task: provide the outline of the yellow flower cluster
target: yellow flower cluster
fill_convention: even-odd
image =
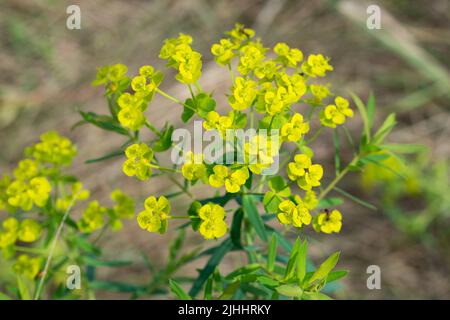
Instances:
[[[236,77],[234,85],[231,89],[233,94],[229,96],[228,100],[232,108],[236,110],[241,111],[246,109],[251,106],[256,97],[258,92],[257,87],[257,83],[249,79],[246,79],[242,77]]]
[[[8,198],[8,204],[13,207],[20,208],[26,211],[32,210],[33,204],[39,207],[43,207],[46,203],[48,199],[51,190],[51,186],[47,178],[43,177],[34,177],[28,181],[24,180],[16,180],[11,183],[8,187],[6,191]]]
[[[18,275],[22,275],[31,280],[35,279],[36,277],[39,273],[42,263],[42,258],[40,257],[35,257],[33,258],[26,254],[21,254],[16,261],[13,266],[13,271]]]
[[[57,132],[53,131],[44,133],[40,137],[41,141],[33,146],[29,147],[25,150],[25,154],[30,157],[35,158],[38,162],[51,164],[57,166],[61,166],[70,165],[77,152],[76,148],[68,138],[60,136]]]
[[[227,192],[233,193],[237,193],[240,189],[245,183],[249,177],[249,172],[247,168],[248,167],[244,167],[236,169],[232,169],[226,166],[222,165],[215,165],[213,169],[214,173],[209,176],[209,184],[215,188],[219,188],[225,185]]]
[[[232,128],[232,124],[233,122],[231,117],[229,116],[221,116],[218,112],[214,111],[210,111],[207,115],[206,119],[203,123],[203,127],[207,130],[216,130],[223,136],[225,136],[227,130]]]
[[[310,225],[312,218],[308,209],[299,196],[296,195],[294,201],[289,200],[285,200],[280,203],[278,207],[279,210],[277,214],[277,217],[280,222],[285,225],[291,225],[295,227],[300,228],[304,225]]]
[[[126,75],[128,71],[127,66],[122,64],[116,64],[112,65],[108,65],[104,66],[98,68],[96,78],[92,83],[95,86],[101,85],[105,85],[108,94],[122,91],[123,87],[127,86],[129,79]]]
[[[167,198],[163,196],[157,199],[155,196],[151,196],[146,199],[144,204],[145,210],[139,213],[137,217],[137,221],[140,227],[150,232],[155,232],[164,233],[167,228],[170,211],[170,204]]]
[[[24,242],[33,242],[39,239],[41,235],[42,231],[42,227],[37,221],[30,219],[25,219],[20,222],[15,218],[11,217],[4,220],[2,224],[3,229],[0,233],[0,248],[4,249],[5,248],[14,244],[18,240]]]
[[[295,113],[289,122],[283,125],[280,132],[281,137],[285,140],[295,142],[299,141],[304,135],[308,133],[310,128],[308,122],[304,122],[303,117],[300,113]]]
[[[190,45],[193,41],[191,36],[180,33],[178,38],[171,38],[166,40],[160,52],[159,57],[168,61],[167,66],[172,67],[178,70],[178,73],[175,78],[182,83],[187,84],[192,84],[196,82],[201,75],[202,63],[201,58],[201,54],[193,50]]]
[[[140,130],[145,123],[146,119],[143,113],[147,108],[148,104],[153,97],[156,89],[159,85],[162,79],[162,72],[155,72],[152,66],[147,65],[141,67],[139,70],[139,75],[135,77],[131,80],[131,87],[134,92],[134,94],[127,92],[121,94],[117,101],[117,103],[120,108],[117,116],[120,123],[123,127],[135,131]]]
[[[207,170],[205,165],[203,162],[203,154],[194,154],[193,152],[189,151],[186,155],[184,163],[182,167],[182,174],[187,180],[191,181],[195,181],[199,180],[206,181],[207,175]]]
[[[318,214],[315,218],[313,222],[313,228],[318,232],[328,233],[326,234],[336,233],[340,232],[342,225],[342,216],[339,211],[335,209],[330,212],[327,210]]]
[[[299,187],[304,190],[310,190],[314,187],[320,186],[320,181],[323,175],[323,167],[318,164],[312,164],[311,158],[304,154],[297,154],[294,158],[294,162],[289,162],[287,169],[288,176],[291,181],[296,181]]]
[[[333,128],[344,123],[347,117],[353,117],[353,111],[354,110],[350,109],[348,100],[339,96],[335,98],[335,105],[329,104],[325,109],[321,111],[320,116],[320,120],[323,125]]]
[[[135,176],[141,180],[148,180],[152,175],[152,166],[151,162],[153,159],[154,154],[152,149],[148,145],[144,143],[134,144],[130,146],[126,149],[125,153],[128,159],[124,162],[123,167],[123,172],[128,176]]]
[[[295,68],[299,62],[303,60],[303,55],[302,51],[296,48],[292,48],[292,49],[285,43],[277,43],[274,48],[274,52],[279,56],[279,60],[285,65]]]
[[[307,75],[313,78],[317,77],[317,76],[321,77],[325,76],[327,71],[332,71],[333,67],[332,66],[328,64],[329,58],[325,58],[322,54],[318,54],[316,55],[313,54],[309,55],[307,60],[303,63],[301,67],[303,72]]]
[[[74,205],[77,201],[82,201],[86,200],[90,197],[90,193],[89,190],[83,188],[83,184],[82,183],[78,181],[70,185],[70,192],[61,197],[59,197],[56,201],[56,209],[60,211],[60,212],[64,212],[69,209],[70,205]]]
[[[89,203],[87,207],[84,211],[81,219],[77,223],[78,227],[81,232],[87,233],[91,233],[99,229],[105,225],[105,221],[104,216],[108,213],[108,209],[104,207],[100,206],[99,201],[95,200]]]
[[[249,142],[244,144],[245,157],[245,161],[250,171],[256,174],[261,174],[264,169],[270,167],[274,161],[274,157],[278,155],[279,147],[279,143],[273,138],[261,134],[257,134],[251,138]]]
[[[212,203],[208,203],[201,207],[198,212],[198,216],[202,221],[200,225],[199,230],[200,234],[206,239],[214,239],[219,238],[225,235],[227,231],[227,225],[224,220],[226,215],[224,208],[219,205]]]

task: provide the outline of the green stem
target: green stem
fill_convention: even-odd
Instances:
[[[68,207],[65,212],[56,232],[55,236],[51,245],[50,249],[41,278],[39,282],[35,293],[34,300],[39,300],[41,292],[42,291],[46,276],[48,272],[54,252],[55,249],[58,241],[62,233],[65,222],[66,221],[73,206],[74,206],[79,192],[78,192],[71,201]]]
[[[357,162],[358,161],[360,156],[358,155],[359,156],[355,156],[351,162],[340,172],[340,174],[335,177],[332,182],[328,185],[326,189],[322,191],[318,197],[318,200],[320,200],[324,198],[336,185],[348,172],[350,168],[350,166]]]
[[[145,124],[146,127],[148,128],[159,137],[161,138],[162,137],[162,133],[157,129],[146,119]]]
[[[323,127],[321,127],[321,128],[317,130],[313,136],[312,135],[311,139],[307,140],[305,144],[307,145],[315,141],[320,135],[323,130]]]

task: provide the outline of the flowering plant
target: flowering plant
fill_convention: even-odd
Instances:
[[[345,276],[347,271],[334,271],[340,252],[332,253],[317,269],[307,257],[308,241],[305,232],[312,231],[327,234],[339,233],[345,223],[345,215],[337,208],[345,197],[364,203],[336,186],[349,171],[362,171],[367,164],[379,164],[386,152],[394,157],[399,145],[384,143],[385,139],[395,124],[395,116],[391,114],[377,130],[373,129],[375,103],[373,97],[365,104],[352,93],[352,98],[362,118],[364,126],[359,145],[354,142],[346,126],[347,120],[355,115],[349,100],[332,92],[331,86],[320,81],[334,68],[323,54],[310,54],[306,58],[301,50],[279,42],[271,49],[264,46],[251,29],[237,23],[219,42],[212,45],[211,52],[216,62],[229,71],[231,84],[227,96],[228,108],[218,108],[212,93],[205,92],[201,87],[202,55],[193,49],[191,36],[184,34],[166,40],[159,54],[176,73],[175,79],[187,87],[191,96],[183,101],[162,90],[163,73],[149,65],[142,66],[137,74],[130,78],[126,65],[117,64],[100,67],[93,85],[104,85],[109,114],[100,115],[93,112],[80,112],[84,122],[121,135],[126,139],[119,150],[91,161],[102,161],[115,156],[126,155],[122,170],[125,175],[147,182],[165,174],[180,191],[162,195],[148,195],[136,217],[137,224],[143,231],[163,234],[171,228],[173,220],[186,220],[176,229],[179,235],[171,247],[168,266],[153,275],[153,282],[143,286],[115,286],[110,283],[101,288],[132,292],[134,297],[153,293],[167,285],[181,299],[197,298],[202,289],[204,298],[264,298],[325,299],[324,286]],[[80,184],[61,175],[60,168],[69,163],[76,151],[70,142],[52,133],[42,136],[42,141],[26,153],[35,158],[21,162],[15,172],[16,181],[4,178],[0,195],[0,206],[28,211],[34,208],[43,213],[49,210],[55,216],[53,224],[59,224],[62,212],[68,212],[75,202],[86,199],[89,195]],[[185,123],[198,118],[206,132],[215,136],[213,152],[191,150],[185,139],[174,140],[175,127],[167,124],[159,128],[146,117],[145,113],[157,93],[181,107],[181,120]],[[107,225],[114,229],[120,228],[121,219],[134,217],[134,200],[117,190],[111,196],[117,204],[112,208],[103,207],[96,201],[90,202],[79,221],[65,220],[82,234],[91,234]],[[4,230],[0,237],[3,252],[12,256],[16,241],[35,241],[41,233],[42,226],[32,220],[9,220],[4,220]],[[335,172],[327,172],[319,162],[312,147],[313,142],[327,130],[332,131],[335,156]],[[195,279],[187,279],[192,285],[187,293],[182,282],[174,277],[177,268],[201,256],[211,257]],[[196,250],[180,257],[179,252],[188,226],[214,246],[204,250]],[[218,268],[223,257],[231,251],[242,251],[248,259],[243,265],[224,276]],[[36,278],[41,265],[33,258],[19,256],[16,269]],[[343,167],[340,155],[340,131],[354,148],[353,158]],[[172,211],[171,200],[184,195],[191,200],[184,215]],[[207,198],[194,195],[197,185],[208,185],[215,193]],[[171,151],[172,165],[161,165],[160,154]],[[71,191],[51,197],[50,190],[71,186]],[[298,238],[293,246],[286,237],[286,231],[293,231]],[[155,138],[150,141],[142,138],[141,131],[149,129]],[[52,239],[54,229],[48,227],[47,239]],[[336,191],[343,197],[329,197],[330,191]],[[279,229],[274,219],[284,228]],[[279,245],[287,254],[280,253]]]

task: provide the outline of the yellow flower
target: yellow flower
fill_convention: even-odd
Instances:
[[[246,109],[251,106],[257,95],[258,91],[256,87],[257,83],[251,80],[247,80],[241,77],[236,77],[234,85],[232,88],[232,95],[230,95],[228,100],[230,104],[233,109],[241,111]]]
[[[314,78],[318,76],[320,77],[324,77],[326,72],[327,71],[332,71],[333,67],[332,66],[328,64],[329,58],[325,58],[322,54],[316,54],[318,55],[311,54],[308,58],[302,65],[302,71],[306,74]]]
[[[225,185],[226,190],[231,193],[235,193],[239,191],[242,185],[244,185],[246,181],[249,177],[249,173],[246,167],[239,169],[233,170],[229,170],[229,168],[223,165],[216,165],[213,169],[213,174],[209,176],[209,183],[212,187],[219,188]]]
[[[83,189],[83,184],[80,182],[76,182],[71,185],[71,192],[63,197],[56,200],[56,207],[60,212],[64,212],[68,209],[71,204],[74,205],[77,200],[81,201],[86,200],[90,197],[90,193],[88,189]]]
[[[314,191],[310,190],[306,191],[303,201],[304,204],[308,210],[312,210],[316,208],[319,202]]]
[[[47,178],[43,177],[36,177],[32,179],[31,180],[29,185],[28,194],[29,196],[32,201],[39,207],[43,207],[46,203],[49,197],[50,192],[51,190],[51,186]]]
[[[134,131],[137,131],[141,129],[145,123],[145,116],[144,116],[142,111],[139,109],[132,107],[127,107],[121,109],[118,114],[118,119],[121,125],[125,128],[127,128]]]
[[[255,33],[254,29],[246,28],[243,24],[237,23],[236,23],[234,28],[230,31],[225,33],[229,35],[230,35],[233,41],[236,45],[240,45],[241,43],[254,37]]]
[[[32,157],[39,161],[56,165],[70,165],[77,151],[76,148],[69,139],[61,136],[55,131],[51,131],[45,133],[40,136],[41,141],[33,146],[27,148],[25,152],[28,156]]]
[[[37,176],[39,172],[39,169],[37,161],[29,159],[25,159],[20,161],[17,167],[14,171],[14,175],[16,179],[21,180],[28,180],[32,178]]]
[[[225,65],[229,64],[231,59],[235,56],[233,49],[235,49],[235,45],[228,39],[221,39],[219,44],[213,44],[211,48],[211,52],[215,57],[215,61],[220,65]]]
[[[295,202],[288,200],[283,201],[279,204],[278,209],[277,217],[282,224],[288,225],[292,225],[295,227],[299,228],[305,225],[309,225],[312,219],[309,211],[303,203],[299,196],[295,196]]]
[[[330,212],[327,210],[318,214],[314,219],[313,226],[316,232],[321,232],[325,233],[330,234],[334,232],[336,233],[340,232],[342,225],[342,217],[341,213],[337,210],[333,210]]]
[[[254,71],[255,75],[260,79],[264,79],[271,80],[274,78],[281,66],[277,65],[274,61],[271,60],[263,62],[256,67]]]
[[[31,210],[33,203],[39,207],[43,207],[46,203],[49,197],[51,189],[51,185],[45,177],[34,177],[29,183],[19,180],[13,182],[7,187],[8,202],[11,206],[15,207],[19,207],[26,211]]]
[[[203,161],[203,154],[195,154],[190,151],[186,155],[186,160],[182,167],[182,174],[187,180],[191,181],[200,179],[203,180],[206,178],[206,167]]]
[[[128,196],[120,190],[116,188],[111,194],[111,199],[116,203],[114,207],[113,208],[115,214],[118,218],[123,219],[125,218],[130,219],[134,217],[135,213],[135,204],[133,198],[132,198]]]
[[[266,49],[258,42],[250,42],[239,50],[241,54],[238,66],[238,70],[242,75],[246,75],[255,70],[262,62],[265,57],[265,53]]]
[[[2,224],[3,228],[3,231],[0,231],[0,248],[3,249],[9,246],[14,244],[16,241],[18,236],[19,224],[18,220],[12,217],[5,219]]]
[[[152,167],[151,162],[153,159],[153,150],[149,146],[144,143],[134,144],[130,146],[126,149],[125,153],[128,159],[124,162],[123,167],[123,172],[128,176],[135,176],[142,181],[147,180],[151,177],[152,173]]]
[[[280,57],[282,62],[287,66],[295,68],[300,61],[303,60],[303,54],[299,49],[293,48],[292,49],[285,43],[277,43],[274,48],[274,52]]]
[[[32,280],[37,276],[40,270],[42,262],[42,259],[38,257],[32,258],[29,255],[23,254],[18,257],[18,258],[16,262],[15,262],[13,266],[13,270],[16,274],[25,276],[26,277]]]
[[[104,84],[112,88],[117,88],[117,84],[126,78],[126,74],[128,70],[127,66],[120,64],[116,64],[112,65],[108,65],[100,67],[97,70],[96,80],[94,80],[92,84],[95,86],[97,85]],[[112,87],[111,84],[115,84]]]
[[[311,158],[304,154],[297,154],[294,158],[294,162],[289,163],[287,170],[288,176],[292,181],[296,181],[299,187],[305,190],[311,190],[312,187],[320,186],[320,180],[323,175],[323,169],[321,165],[311,163]]]
[[[321,111],[320,116],[320,120],[323,125],[333,128],[344,123],[347,117],[353,117],[353,110],[349,108],[349,103],[347,99],[338,96],[335,100],[335,105],[328,105],[325,109]]]
[[[207,130],[211,130],[215,129],[216,130],[223,136],[225,136],[226,132],[226,130],[231,128],[232,126],[232,119],[228,116],[222,116],[218,113],[215,111],[210,111],[207,115],[206,121],[203,122],[203,127]]]
[[[18,238],[20,241],[27,242],[33,242],[37,240],[40,236],[42,232],[42,228],[40,224],[34,220],[30,219],[26,219],[22,221],[21,220],[20,226],[18,232]]]
[[[269,115],[273,116],[283,111],[286,106],[286,102],[287,90],[285,87],[281,87],[275,88],[273,87],[267,90],[266,90],[263,96],[263,102],[265,105],[265,110]]]
[[[224,209],[220,205],[209,203],[199,208],[198,215],[202,221],[200,225],[199,230],[200,234],[202,234],[205,239],[210,239],[219,238],[225,235],[227,231],[227,226],[224,220],[226,214]]]
[[[140,227],[150,232],[155,232],[164,233],[167,227],[167,219],[169,218],[170,208],[170,203],[166,197],[162,196],[158,199],[153,196],[151,196],[146,199],[144,204],[145,210],[139,213],[137,217],[137,221]]]
[[[80,231],[86,233],[91,233],[101,228],[105,224],[104,215],[108,212],[107,208],[103,207],[102,208],[99,204],[96,200],[89,203],[88,206],[83,213],[81,218],[77,224]]]
[[[190,45],[192,39],[189,35],[180,34],[177,39],[172,38],[166,40],[164,45],[161,50],[159,57],[168,61],[167,65],[178,70],[178,73],[175,78],[182,83],[187,84],[195,83],[201,75],[202,62],[201,59],[201,54],[193,50]]]
[[[303,117],[300,113],[296,113],[289,122],[283,125],[281,129],[281,137],[285,140],[296,142],[300,140],[303,136],[305,134],[309,132],[309,123],[307,122],[303,122]]]
[[[0,179],[0,210],[4,210],[11,211],[13,210],[12,206],[8,203],[8,199],[9,197],[7,193],[7,190],[11,182],[11,179],[7,174]]]
[[[317,84],[311,84],[310,87],[311,92],[313,95],[316,103],[322,103],[322,100],[330,96],[331,94],[330,90],[329,90],[328,86]]]
[[[245,143],[244,147],[245,155],[245,163],[248,164],[248,168],[254,173],[261,174],[262,170],[271,166],[274,161],[273,157],[277,155],[279,151],[279,143],[272,138],[262,134],[258,134],[250,138],[250,142]]]

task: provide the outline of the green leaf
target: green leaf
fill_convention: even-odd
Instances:
[[[297,260],[297,279],[298,279],[300,283],[304,280],[306,274],[307,258],[307,248],[308,244],[306,240],[304,240],[300,247],[298,251]]]
[[[396,124],[396,118],[394,113],[392,113],[388,115],[388,116],[375,134],[373,140],[373,144],[377,145],[383,142],[383,141],[393,128]]]
[[[285,284],[287,285],[282,285],[278,287],[275,288],[275,289],[278,293],[288,297],[299,297],[301,296],[303,292],[301,288],[297,285]]]
[[[158,152],[162,152],[168,150],[172,145],[172,134],[174,130],[174,128],[171,124],[169,127],[166,123],[166,125],[159,140],[152,146],[154,151]]]
[[[129,134],[127,130],[120,126],[120,124],[115,121],[113,117],[106,115],[99,115],[93,112],[87,112],[79,111],[80,115],[82,116],[84,120],[100,128],[108,131],[112,131],[118,133],[122,135],[129,136]]]
[[[0,300],[11,300],[13,299],[4,293],[0,292]]]
[[[31,300],[31,295],[28,287],[26,283],[19,274],[18,276],[17,274],[17,282],[20,296],[21,300]]]
[[[192,300],[192,299],[182,288],[178,283],[173,280],[170,279],[169,281],[169,285],[170,289],[179,299],[184,300]]]
[[[243,202],[244,212],[255,230],[257,234],[263,241],[267,241],[268,237],[266,231],[262,218],[258,211],[254,202],[252,196],[244,195],[243,198]]]
[[[236,277],[252,273],[262,268],[259,264],[255,263],[253,263],[237,269],[234,271],[228,274],[225,278],[227,280],[234,280]]]
[[[208,279],[205,286],[204,295],[204,300],[212,300],[213,283],[214,279],[212,274]]]
[[[229,115],[232,119],[232,127],[238,129],[243,129],[246,127],[247,121],[247,114],[236,110],[232,110],[229,114]]]
[[[256,281],[263,285],[271,288],[279,285],[280,283],[280,282],[267,276],[258,276]]]
[[[368,120],[370,128],[374,127],[373,126],[375,111],[375,98],[372,92],[371,92],[368,99],[367,104],[367,110]]]
[[[286,197],[290,196],[291,192],[289,185],[282,176],[275,176],[270,179],[268,183],[269,188],[273,191],[277,193],[280,197]]]
[[[275,233],[272,233],[271,239],[269,245],[267,261],[267,270],[268,272],[272,272],[274,269],[275,265],[275,261],[277,253],[277,249],[278,245],[277,237]]]
[[[319,267],[313,274],[309,280],[309,285],[316,281],[320,281],[326,278],[328,275],[336,265],[339,259],[340,253],[341,252],[335,252],[322,263]]]
[[[181,116],[182,121],[185,123],[186,123],[194,116],[196,111],[196,107],[194,102],[192,98],[188,98],[184,103],[184,107],[183,112]]]
[[[272,191],[269,191],[265,193],[263,200],[263,204],[265,209],[267,213],[276,213],[278,209],[279,205],[282,201],[283,199],[276,194],[276,193]]]
[[[361,115],[363,121],[364,127],[364,133],[367,140],[367,144],[370,140],[370,124],[366,108],[364,104],[359,97],[354,94],[355,93],[350,93],[350,94],[358,109]]]
[[[120,156],[124,155],[124,151],[122,150],[118,150],[109,153],[97,158],[86,160],[85,163],[88,164],[97,162],[107,160],[111,158]]]
[[[367,208],[372,210],[377,211],[377,207],[355,196],[349,193],[344,190],[337,187],[335,187],[334,190],[339,193],[353,201]]]
[[[208,261],[205,266],[200,272],[198,278],[194,282],[189,292],[190,297],[195,297],[199,292],[206,281],[209,277],[214,271],[223,258],[233,247],[232,241],[229,237],[220,244],[214,252],[211,257]]]
[[[236,248],[242,248],[241,238],[241,234],[243,217],[244,213],[242,209],[238,209],[234,214],[231,226],[230,234],[231,240],[233,244]]]
[[[241,281],[236,281],[227,286],[223,293],[219,298],[219,300],[230,300],[234,295],[239,288],[241,283],[239,282]]]
[[[332,298],[320,292],[304,292],[302,296],[302,300],[333,300]]]
[[[382,145],[379,145],[380,148],[386,150],[397,153],[402,154],[410,154],[419,153],[425,151],[427,148],[427,146],[419,144],[386,144]]]
[[[183,228],[179,233],[176,239],[172,243],[170,246],[169,251],[168,265],[172,265],[176,263],[176,259],[181,249],[183,243],[185,239],[185,231]]]
[[[336,271],[329,273],[329,274],[326,279],[326,283],[330,283],[331,282],[336,281],[344,277],[348,274],[348,271],[346,270],[338,270],[340,271]]]
[[[325,198],[320,200],[316,208],[317,209],[321,209],[335,207],[342,204],[344,202],[342,198],[335,197],[331,197],[329,198]]]
[[[209,95],[205,93],[200,93],[195,97],[195,101],[197,105],[196,109],[198,113],[202,118],[206,118],[207,114],[210,112],[215,110],[216,105],[216,101]]]
[[[295,267],[297,264],[297,259],[298,253],[300,246],[300,240],[301,239],[297,238],[290,255],[285,271],[284,279],[289,279],[294,276],[295,271],[296,271]]]

